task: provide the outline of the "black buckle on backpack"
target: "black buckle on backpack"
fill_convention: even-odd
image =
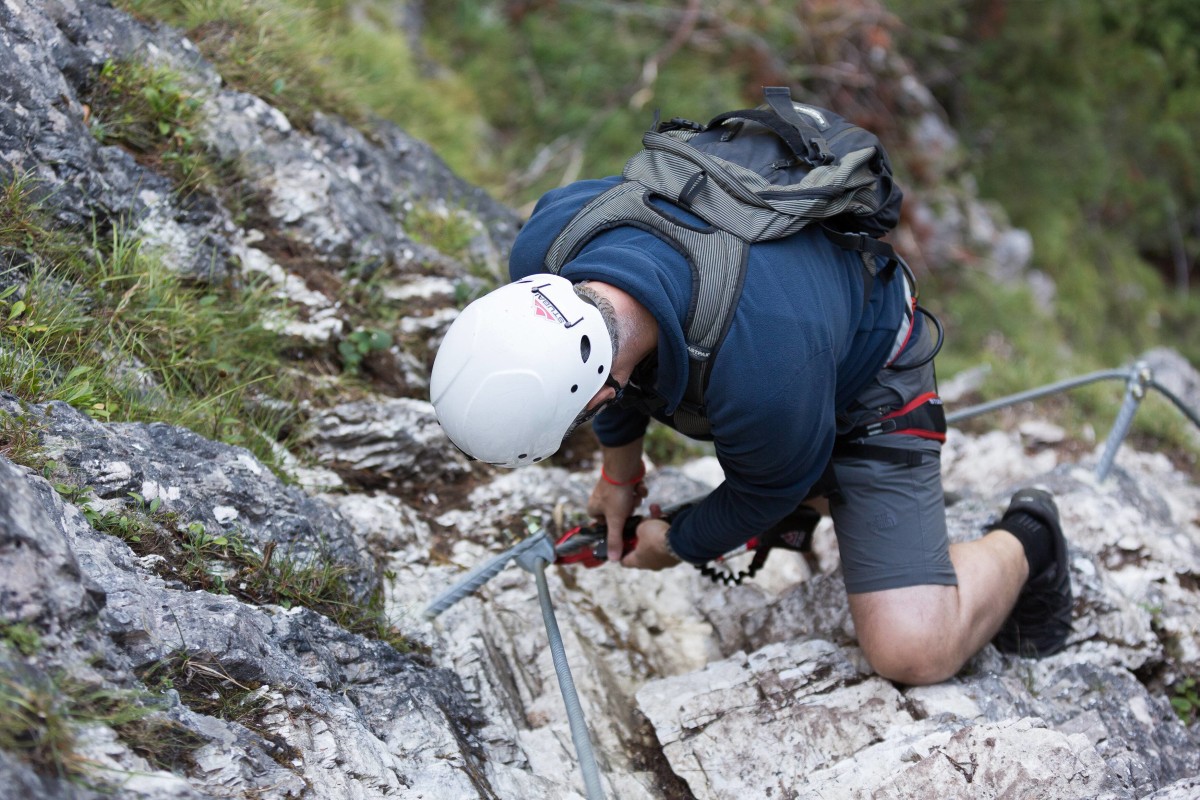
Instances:
[[[699,132],[705,130],[705,126],[694,121],[679,117],[674,117],[666,122],[658,124],[655,127],[658,132],[664,132],[683,129],[695,131]]]
[[[785,87],[764,87],[764,96],[769,106],[776,114],[799,132],[803,140],[806,153],[796,153],[813,167],[823,166],[833,164],[837,161],[836,155],[831,151],[825,138],[821,135],[821,131],[807,120],[803,119],[794,106],[789,89]]]
[[[864,233],[856,233],[837,230],[823,223],[821,227],[823,232],[829,240],[839,247],[856,252],[864,252],[894,262],[898,261],[895,249],[889,243]]]
[[[822,166],[834,164],[837,159],[836,155],[830,150],[826,141],[823,137],[818,137],[807,140],[809,148],[808,162],[814,166]]]

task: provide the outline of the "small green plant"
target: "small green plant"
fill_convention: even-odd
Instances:
[[[9,299],[21,289],[19,285],[15,284],[0,292],[0,303],[3,303],[2,309],[3,313],[0,313],[0,324],[3,324],[5,331],[12,333],[16,332],[22,324],[20,318],[27,308],[26,303],[20,299]]]
[[[185,188],[211,181],[211,172],[206,157],[196,138],[195,131],[202,118],[202,100],[185,86],[177,72],[161,67],[152,67],[133,61],[115,62],[110,60],[101,67],[88,98],[91,111],[89,126],[96,139],[102,143],[123,145],[154,166],[159,165]]]
[[[102,532],[119,537],[129,543],[136,543],[141,541],[142,536],[150,526],[144,518],[136,514],[116,512],[112,511],[104,512],[97,512],[89,506],[84,506],[83,511],[90,524],[96,529]]]
[[[40,435],[41,427],[30,415],[15,415],[0,410],[0,454],[13,462],[38,469],[45,463],[41,453]]]
[[[41,639],[36,629],[25,623],[0,621],[0,639],[2,639],[23,655],[28,656],[33,655],[41,649]]]
[[[192,522],[177,530],[178,549],[174,555],[168,555],[169,561],[181,579],[191,586],[223,594],[228,592],[226,576],[215,570],[217,566],[241,558],[248,549],[239,537],[221,534],[209,534],[201,522]]]
[[[350,374],[357,374],[360,370],[363,362],[371,353],[387,351],[393,344],[393,337],[384,330],[363,328],[356,330],[345,337],[338,345],[338,352],[342,359],[343,370]]]
[[[91,487],[60,481],[53,484],[54,488],[65,501],[77,506],[89,524],[96,530],[120,538],[130,545],[142,545],[144,538],[147,551],[154,552],[160,549],[160,525],[171,517],[160,513],[161,501],[157,498],[149,502],[137,493],[128,493],[134,502],[132,508],[101,510],[93,505],[93,493]]]
[[[63,500],[74,505],[85,505],[92,495],[92,491],[91,487],[65,482],[58,482],[54,484],[54,488]]]
[[[1172,687],[1170,702],[1177,715],[1184,724],[1191,725],[1195,723],[1200,716],[1200,689],[1195,678],[1189,677],[1178,682]]]

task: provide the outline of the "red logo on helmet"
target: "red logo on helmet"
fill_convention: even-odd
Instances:
[[[557,308],[540,294],[535,294],[533,301],[534,314],[551,322],[562,324],[564,320]]]

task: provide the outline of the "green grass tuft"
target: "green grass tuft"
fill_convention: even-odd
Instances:
[[[88,125],[93,135],[103,144],[119,144],[130,150],[142,162],[163,172],[174,179],[180,193],[201,185],[212,185],[216,179],[195,131],[203,120],[203,99],[185,85],[180,75],[168,68],[148,66],[134,61],[107,61],[100,69],[85,98],[89,109]]]
[[[53,229],[36,197],[36,186],[22,178],[0,189],[0,245],[28,252],[33,261],[0,296],[0,387],[33,404],[59,399],[101,420],[164,421],[187,427],[206,437],[246,447],[267,464],[276,462],[276,442],[294,421],[290,400],[306,391],[302,377],[286,369],[280,336],[264,327],[263,319],[286,311],[266,288],[231,280],[217,285],[190,282],[120,229],[86,237]]]
[[[32,656],[41,649],[41,637],[35,628],[25,623],[0,620],[0,640],[5,641],[24,656]]]
[[[13,462],[38,469],[44,464],[40,439],[41,426],[31,417],[26,415],[15,415],[0,411],[0,454]]]
[[[151,720],[150,715],[157,709],[138,692],[94,687],[72,678],[18,675],[0,668],[0,748],[14,754],[29,764],[42,775],[75,781],[98,788],[106,786],[107,778],[97,773],[96,766],[75,751],[80,729],[87,725],[100,724],[113,728],[119,736],[143,732],[138,738],[147,754],[161,746],[161,731],[176,727],[174,723]]]

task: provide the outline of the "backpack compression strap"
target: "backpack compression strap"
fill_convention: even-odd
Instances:
[[[838,157],[829,149],[827,139],[795,109],[789,89],[785,87],[764,87],[764,96],[772,111],[755,109],[740,110],[723,113],[712,119],[705,128],[712,129],[728,120],[749,120],[763,125],[771,130],[784,141],[795,156],[814,168],[834,164]]]

